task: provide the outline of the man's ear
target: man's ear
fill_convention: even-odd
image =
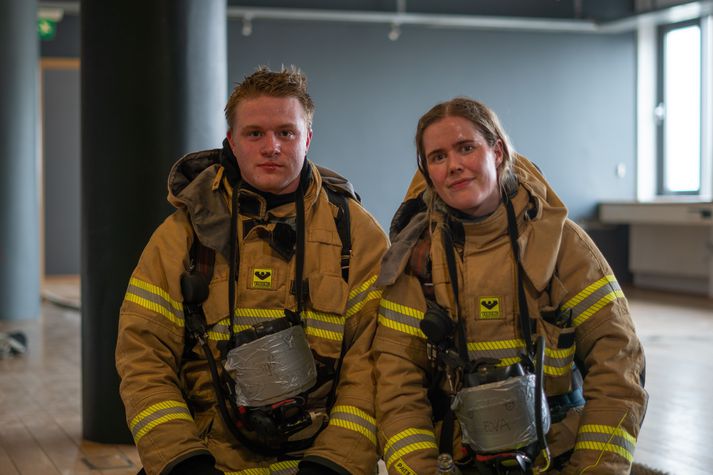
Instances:
[[[226,137],[229,143],[232,150],[234,150],[235,145],[233,141],[232,134],[232,129],[228,129],[226,133]]]
[[[307,135],[306,144],[306,148],[305,152],[307,152],[309,149],[313,133],[312,129],[310,128],[308,131]]]

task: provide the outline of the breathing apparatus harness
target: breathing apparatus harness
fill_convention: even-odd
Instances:
[[[305,217],[304,202],[305,184],[309,178],[309,166],[306,160],[295,195],[296,221],[292,248],[275,250],[288,261],[295,254],[295,276],[293,288],[297,303],[296,311],[284,309],[286,316],[260,323],[235,334],[235,284],[239,254],[237,236],[241,181],[237,181],[233,189],[231,203],[228,302],[230,319],[229,339],[218,344],[225,371],[219,371],[208,344],[207,327],[202,305],[208,297],[216,252],[201,244],[194,232],[189,269],[180,277],[186,324],[186,341],[183,356],[189,354],[195,342],[201,347],[208,363],[219,412],[224,423],[236,440],[251,451],[267,456],[278,456],[303,451],[312,445],[316,437],[326,425],[326,419],[314,434],[304,439],[289,440],[290,436],[312,425],[314,419],[306,407],[309,391],[318,385],[314,357],[307,342],[300,315],[304,308],[305,289],[303,276],[305,255]],[[331,188],[325,180],[322,185],[331,203],[337,206],[338,212],[335,222],[342,245],[341,267],[344,280],[348,282],[351,250],[350,221],[346,192],[338,187]],[[340,356],[336,364],[332,385],[326,401],[327,413],[334,403],[342,362],[347,349],[347,342],[343,337]],[[272,384],[263,384],[267,365],[274,376]],[[245,364],[247,357],[251,364]]]
[[[498,365],[499,360],[486,358],[470,361],[468,355],[465,326],[460,306],[457,269],[451,223],[448,219],[442,229],[442,238],[455,306],[455,322],[445,309],[432,300],[427,300],[427,311],[419,326],[428,339],[429,358],[439,375],[445,373],[450,391],[440,436],[439,453],[453,454],[454,415],[458,418],[462,432],[462,440],[468,451],[468,457],[462,463],[475,466],[481,474],[534,474],[546,471],[551,463],[545,435],[550,426],[550,415],[543,388],[544,349],[545,343],[544,336],[539,336],[535,347],[532,342],[532,326],[523,284],[524,272],[520,258],[516,217],[510,197],[505,193],[502,199],[507,211],[508,232],[517,269],[518,310],[520,331],[525,342],[526,353],[521,355],[521,361],[504,367]],[[546,463],[544,467],[534,467],[534,460],[541,452]],[[441,377],[434,377],[429,394],[435,394]],[[454,390],[460,385],[463,389]]]

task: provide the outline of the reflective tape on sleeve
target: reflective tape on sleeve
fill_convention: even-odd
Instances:
[[[389,300],[382,298],[380,302],[378,317],[379,324],[397,331],[421,338],[425,340],[426,338],[420,328],[420,322],[424,317],[424,312],[418,310],[413,308],[398,304]]]
[[[388,469],[399,460],[414,452],[421,450],[437,450],[436,440],[433,431],[424,429],[410,428],[396,434],[388,439],[384,447],[384,458]]]
[[[138,444],[142,437],[159,425],[173,421],[180,420],[193,421],[193,420],[186,404],[181,401],[168,400],[150,406],[146,409],[142,411],[133,418],[129,425],[134,441]]]
[[[377,443],[376,436],[376,423],[375,419],[364,411],[354,406],[344,405],[337,405],[331,410],[329,425],[343,428],[357,433],[368,439],[375,447]]]
[[[587,450],[612,453],[624,458],[629,462],[633,462],[633,457],[636,444],[636,439],[632,436],[623,428],[605,425],[593,424],[585,424],[579,428],[577,439],[575,446],[575,450]]]
[[[166,318],[174,324],[180,327],[184,326],[183,304],[171,298],[167,291],[151,283],[132,277],[130,280],[125,297],[125,300],[132,302],[146,309],[161,315]]]
[[[562,310],[572,309],[574,327],[582,324],[608,304],[620,298],[625,298],[623,293],[618,283],[613,275],[607,275],[587,287],[581,291],[562,306]]]

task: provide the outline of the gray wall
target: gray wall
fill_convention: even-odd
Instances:
[[[386,228],[416,168],[413,135],[418,118],[435,103],[459,95],[469,95],[490,105],[499,115],[517,150],[537,163],[570,208],[572,218],[582,221],[594,216],[596,203],[602,200],[631,199],[635,198],[635,34],[606,35],[455,30],[404,27],[400,40],[392,42],[387,39],[388,26],[307,22],[254,21],[252,36],[241,36],[242,22],[231,19],[228,26],[229,88],[260,65],[298,64],[309,76],[311,92],[316,102],[315,133],[310,158],[343,173],[354,182],[364,202]],[[75,56],[78,33],[76,17],[68,16],[59,25],[56,43],[42,44],[43,55]],[[615,169],[622,162],[628,171],[623,178],[616,178]],[[215,143],[218,147],[223,137],[216,137]]]
[[[463,94],[482,100],[498,113],[517,150],[537,163],[570,208],[572,217],[581,221],[594,215],[596,202],[606,199],[632,199],[635,195],[635,34],[610,35],[569,34],[404,28],[400,40],[393,42],[387,39],[388,26],[264,21],[253,21],[253,35],[241,36],[241,21],[229,21],[229,88],[261,63],[276,68],[283,64],[297,64],[308,74],[311,92],[317,105],[310,158],[351,178],[367,206],[385,228],[400,200],[415,169],[414,129],[418,118],[436,102]],[[624,178],[615,177],[616,164],[623,163],[628,171]]]

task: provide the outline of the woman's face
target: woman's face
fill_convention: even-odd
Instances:
[[[500,139],[491,148],[482,134],[471,121],[459,116],[449,116],[432,123],[423,132],[423,146],[429,175],[435,191],[442,200],[451,207],[475,217],[487,215],[496,209],[500,200],[498,181],[498,168],[503,159],[503,148]]]

